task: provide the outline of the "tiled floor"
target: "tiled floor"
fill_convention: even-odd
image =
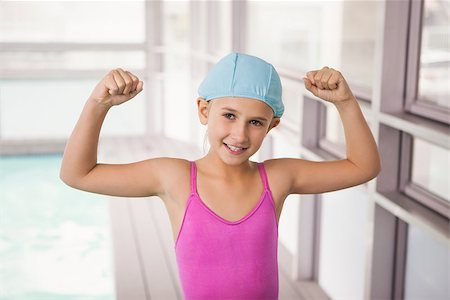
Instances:
[[[169,218],[162,201],[158,197],[134,198],[110,197],[110,206],[114,246],[116,285],[117,300],[182,299],[181,289],[177,269],[174,246]],[[185,158],[191,160],[199,159],[203,154],[197,149],[185,144],[165,138],[153,137],[145,141],[141,138],[113,139],[100,139],[98,151],[98,163],[127,163],[160,156]],[[280,268],[279,274],[280,290],[280,300],[287,299],[328,299],[322,295],[313,297],[308,292],[310,282],[302,283],[290,281],[286,271]],[[278,261],[282,260],[280,250]]]

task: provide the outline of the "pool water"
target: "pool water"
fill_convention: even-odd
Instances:
[[[62,155],[44,155],[44,156],[0,157],[0,300],[66,300],[70,299],[85,300],[98,300],[115,299],[112,245],[107,196],[76,190],[66,185],[59,179],[59,173]]]

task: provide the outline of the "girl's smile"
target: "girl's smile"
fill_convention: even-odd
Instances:
[[[236,155],[242,154],[247,148],[240,148],[229,145],[225,143],[224,144],[225,148],[227,148],[227,149],[231,154]]]

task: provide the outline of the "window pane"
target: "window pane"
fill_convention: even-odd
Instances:
[[[162,3],[163,11],[163,15],[162,19],[163,27],[163,45],[173,47],[179,47],[183,48],[187,50],[189,45],[190,31],[190,19],[189,2],[185,1],[165,1]],[[181,50],[178,48],[174,48],[174,50]]]
[[[301,108],[301,104],[300,100],[302,96],[301,92],[302,90],[302,83],[292,80],[286,78],[282,78],[282,98],[285,109],[284,113],[281,119],[281,123],[286,121],[290,124],[296,128],[300,128],[300,116],[302,115]]]
[[[192,118],[191,112],[195,111],[196,105],[196,100],[191,93],[191,83],[189,74],[190,68],[190,61],[188,56],[172,54],[164,54],[165,74],[163,84],[164,102],[163,106],[164,112],[164,134],[168,137],[191,143],[190,121],[199,122],[197,117]]]
[[[345,134],[341,119],[338,112],[336,108],[327,105],[326,118],[326,133],[325,135],[327,140],[345,149]]]
[[[214,11],[214,15],[210,21],[214,23],[216,31],[211,37],[212,38],[211,45],[213,52],[218,54],[230,52],[232,47],[231,32],[232,25],[231,22],[231,1],[211,1],[210,6],[213,2]]]
[[[23,140],[38,139],[68,138],[80,115],[82,109],[91,92],[100,79],[92,80],[0,80],[0,138],[5,139]],[[130,135],[144,135],[145,129],[145,89],[141,93],[130,101],[111,109],[104,122],[102,129],[101,136]]]
[[[274,65],[302,72],[313,70],[326,66],[341,70],[349,81],[363,86],[370,90],[372,83],[374,54],[378,6],[383,3],[379,1],[260,1],[249,1],[248,6],[248,33],[247,44],[250,54],[263,56]],[[268,21],[266,20],[276,20],[276,22]]]
[[[0,1],[0,42],[88,42],[92,43],[111,42],[144,42],[145,24],[144,20],[145,14],[145,1],[140,1],[100,1],[76,1],[70,2],[66,1],[48,2],[40,1],[32,2],[26,1],[22,2],[16,1]]]
[[[411,179],[414,183],[431,192],[449,201],[450,192],[448,183],[450,182],[448,165],[450,167],[450,151],[435,145],[429,143],[423,140],[415,138],[413,141],[413,155]]]
[[[425,1],[423,19],[423,23],[421,43],[420,66],[418,100],[443,107],[450,108],[450,47],[449,34],[450,23],[449,19],[450,13],[450,1]]]
[[[64,51],[52,52],[0,52],[0,71],[12,70],[16,71],[23,70],[52,70],[56,69],[77,70],[114,69],[112,68],[121,67],[125,69],[142,69],[146,67],[145,58],[145,52],[143,51]]]
[[[450,299],[450,252],[447,245],[435,240],[425,232],[416,226],[409,225],[408,230],[408,247],[406,261],[405,288],[404,295],[404,299]]]
[[[358,186],[342,190],[330,192],[322,194],[320,224],[320,232],[318,232],[320,246],[318,252],[319,267],[318,272],[319,276],[318,283],[333,299],[364,299],[364,281],[366,254],[366,246],[369,241],[367,234],[367,226],[369,225],[366,214],[361,212],[366,212],[370,202],[367,189],[362,186]]]

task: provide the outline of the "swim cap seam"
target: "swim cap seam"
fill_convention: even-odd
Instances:
[[[229,91],[231,94],[234,90],[235,80],[235,78],[237,63],[238,55],[237,53],[235,54],[234,63],[233,73],[232,75],[231,86]]]
[[[271,80],[273,69],[272,71],[272,66],[270,63],[269,66],[268,66],[270,70],[270,72],[267,84],[267,89],[266,96],[269,95],[270,82]]]
[[[270,70],[269,78],[267,84],[267,91],[265,96],[266,100],[265,98],[266,102],[269,98],[269,93],[271,78],[272,78],[273,68],[271,64],[268,65],[270,66],[268,66]],[[275,118],[277,115],[277,110],[276,112],[277,107],[276,109],[274,108],[271,107],[273,111],[274,115]]]

